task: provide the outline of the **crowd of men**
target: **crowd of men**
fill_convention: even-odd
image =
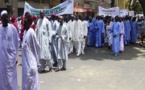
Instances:
[[[14,16],[9,19],[8,13],[5,10],[1,12],[0,37],[0,73],[0,90],[18,90],[17,75],[16,65],[17,59],[17,55],[18,47],[22,48],[22,90],[39,90],[38,70],[41,73],[45,72],[46,65],[47,67],[48,65],[50,73],[53,69],[56,71],[66,71],[66,63],[68,59],[68,55],[73,52],[75,52],[77,57],[81,55],[81,54],[85,54],[85,50],[86,46],[103,47],[107,42],[109,51],[113,51],[115,56],[118,56],[120,52],[124,52],[124,46],[131,44],[136,44],[136,39],[141,37],[144,32],[144,18],[131,17],[127,16],[122,18],[117,16],[113,19],[111,16],[101,17],[103,16],[91,17],[85,17],[78,15],[57,16],[54,14],[51,15],[51,17],[45,17],[44,11],[40,11],[40,17],[33,16],[27,12],[25,13],[24,17],[18,18]]]

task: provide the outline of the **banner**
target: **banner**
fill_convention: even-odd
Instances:
[[[122,18],[123,17],[127,15],[128,15],[128,13],[127,9],[122,9],[124,10],[120,10],[119,14]]]
[[[74,9],[73,11],[74,7],[74,0],[66,0],[66,1],[50,9],[38,9],[34,8],[27,3],[28,2],[25,2],[24,9],[24,15],[27,11],[28,12],[33,15],[39,16],[40,14],[40,10],[44,10],[44,14],[47,16],[51,16],[53,14],[57,15],[57,16],[65,14],[73,14]]]
[[[99,6],[99,11],[98,15],[102,15],[107,16],[107,15],[110,16],[116,17],[114,16],[119,16],[119,7],[109,8],[111,9],[106,9],[102,7]]]

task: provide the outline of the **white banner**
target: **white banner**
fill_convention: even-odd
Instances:
[[[144,15],[142,14],[136,14],[136,17],[144,17]]]
[[[119,16],[119,7],[109,8],[111,9],[106,9],[102,7],[99,6],[99,11],[98,15],[102,15],[107,16],[107,15],[110,16],[116,17],[114,16]]]
[[[127,9],[122,9],[123,10],[120,10],[119,14],[122,18],[123,17],[125,16],[129,14],[128,13]]]
[[[135,16],[134,11],[129,11],[129,16],[134,16],[134,14]]]
[[[24,15],[27,11],[28,12],[33,15],[37,15],[36,16],[40,15],[40,10],[44,10],[45,15],[47,16],[51,16],[53,14],[58,15],[56,16],[67,14],[73,14],[74,8],[74,0],[66,0],[66,1],[50,9],[38,9],[34,8],[27,3],[28,2],[25,2],[24,9]]]

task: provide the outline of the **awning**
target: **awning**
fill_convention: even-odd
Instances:
[[[79,7],[74,7],[74,12],[81,12],[82,13],[87,11],[83,8]]]
[[[74,8],[74,12],[78,12],[82,13],[86,12],[90,12],[94,11],[90,8],[86,8],[80,7],[75,6]]]

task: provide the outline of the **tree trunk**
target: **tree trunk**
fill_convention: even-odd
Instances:
[[[140,3],[143,9],[144,17],[145,15],[145,0],[139,0]]]
[[[115,0],[111,0],[111,7],[114,7],[115,5]]]

